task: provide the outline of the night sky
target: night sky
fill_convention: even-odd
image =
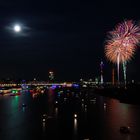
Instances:
[[[100,74],[100,65],[101,58],[104,62],[104,77],[105,81],[111,81],[111,70],[114,65],[106,60],[104,53],[105,40],[107,39],[107,32],[113,29],[115,25],[127,19],[132,19],[138,21],[140,20],[140,3],[133,0],[129,0],[125,1],[121,0],[111,1],[94,1],[96,0],[88,1],[82,1],[74,0],[70,1],[52,0],[39,1],[29,0],[1,0],[0,3],[0,79],[5,78],[11,78],[32,79],[35,77],[40,80],[48,80],[48,71],[53,70],[57,80],[77,81],[81,78],[85,79],[98,77]],[[127,74],[129,80],[133,79],[140,80],[140,73],[139,75],[140,68],[139,64],[140,56],[140,48],[138,48],[134,57],[128,64]],[[19,23],[23,27],[22,32],[18,34],[13,32],[11,28],[15,23]]]

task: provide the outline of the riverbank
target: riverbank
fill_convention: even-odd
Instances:
[[[140,86],[138,85],[128,85],[125,87],[104,87],[96,88],[94,89],[94,93],[99,95],[108,97],[116,99],[120,101],[121,102],[129,103],[132,104],[136,104],[140,105],[139,94],[140,90]]]

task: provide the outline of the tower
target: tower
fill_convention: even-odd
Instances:
[[[101,79],[101,84],[105,83],[104,82],[103,75],[103,67],[104,65],[102,60],[101,59],[100,68],[101,77],[100,81]]]
[[[113,67],[112,69],[112,85],[116,84],[115,83],[115,72]]]

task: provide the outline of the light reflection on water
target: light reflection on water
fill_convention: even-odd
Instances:
[[[71,131],[74,135],[74,139],[84,139],[85,137],[89,137],[101,140],[140,140],[140,106],[133,105],[122,103],[116,100],[94,95],[94,98],[87,97],[90,99],[85,103],[85,98],[78,98],[80,101],[78,105],[76,97],[76,103],[72,101],[74,100],[71,93],[69,90],[69,96],[66,97],[65,93],[61,93],[61,95],[58,99],[58,95],[54,92],[55,91],[51,89],[43,95],[34,99],[30,98],[30,94],[24,94],[20,96],[10,97],[0,97],[0,139],[4,140],[8,140],[12,138],[12,137],[16,137],[22,140],[27,136],[33,139],[39,139],[42,135],[42,131],[45,133],[49,131],[53,131],[54,135],[63,139],[63,132],[71,136]],[[132,134],[121,134],[119,130],[121,126],[130,126]],[[47,131],[45,122],[40,121],[42,113],[46,113],[47,115],[53,117],[48,119],[47,126]],[[77,118],[73,118],[73,111],[79,114]],[[22,107],[22,103],[24,103],[27,102],[27,108]],[[50,138],[46,134],[44,139]],[[66,101],[63,101],[65,97]],[[70,129],[66,129],[67,126]],[[56,105],[56,100],[58,102]],[[54,121],[52,118],[54,117]],[[68,139],[70,139],[68,135]]]
[[[138,133],[134,135],[133,133],[137,131],[140,131],[140,127],[136,124],[140,121],[137,117],[138,116],[140,116],[140,108],[138,106],[122,103],[119,102],[119,101],[112,99],[103,99],[106,101],[106,105],[104,107],[105,111],[104,118],[104,127],[108,129],[105,130],[105,134],[104,134],[106,138],[111,139],[117,140],[120,139],[133,140],[137,139],[140,135]],[[132,133],[127,135],[123,134],[121,134],[119,130],[121,126],[129,126]]]
[[[58,108],[56,106],[55,111],[55,116],[57,119],[58,115]]]
[[[77,134],[77,118],[74,118],[74,133]]]
[[[48,95],[47,93],[48,97],[47,95],[48,99],[47,97],[48,107],[48,115],[52,116],[53,115],[54,105],[54,101],[55,95],[53,94],[55,94],[53,89],[50,88],[48,91]]]

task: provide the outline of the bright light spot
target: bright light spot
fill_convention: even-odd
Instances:
[[[74,118],[77,118],[77,114],[74,114]]]
[[[47,120],[43,119],[43,123],[44,122]]]
[[[106,103],[104,103],[104,109],[106,109]]]
[[[21,26],[19,25],[15,25],[14,28],[15,33],[16,32],[20,32],[21,30]]]

